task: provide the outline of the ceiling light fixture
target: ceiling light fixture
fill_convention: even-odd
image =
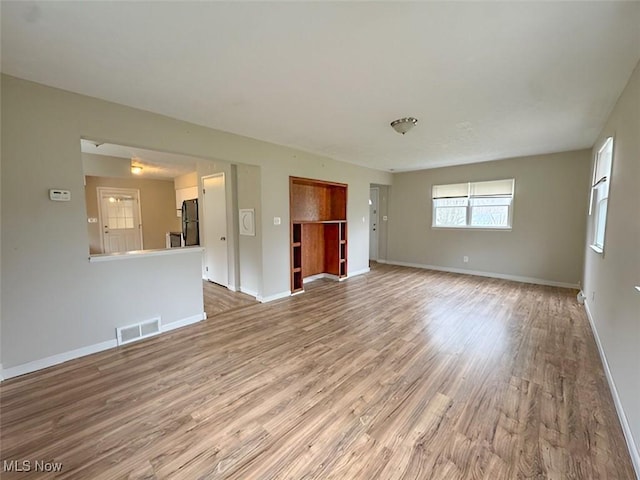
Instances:
[[[131,173],[135,175],[139,175],[141,174],[143,169],[141,166],[135,165],[131,165]]]
[[[394,121],[390,124],[393,129],[397,132],[403,135],[416,125],[418,121],[415,117],[406,117]]]

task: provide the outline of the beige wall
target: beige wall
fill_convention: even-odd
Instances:
[[[240,289],[244,292],[254,296],[262,290],[261,285],[262,280],[261,276],[262,254],[261,245],[262,237],[260,167],[245,165],[239,165],[237,169],[238,197],[238,209],[255,209],[255,236],[239,236],[240,284]]]
[[[174,178],[174,185],[176,190],[183,188],[196,187],[198,186],[198,176],[196,171]]]
[[[583,150],[412,172],[395,174],[390,194],[388,259],[392,262],[401,262],[519,277],[551,283],[577,285],[582,277],[583,250],[589,181],[589,151]],[[516,178],[513,214],[513,227],[511,231],[486,231],[432,228],[431,185],[499,179]],[[469,263],[463,263],[463,256],[469,256]]]
[[[2,379],[2,358],[3,360],[2,351],[2,284],[2,280],[1,282],[2,275],[0,275],[0,379]],[[2,154],[0,153],[0,199],[2,198]],[[2,223],[0,220],[0,252],[2,251]],[[1,152],[5,152],[2,146],[2,135],[0,135],[0,152]],[[2,255],[0,255],[0,273],[3,270],[2,265]],[[2,130],[2,124],[1,119],[2,115],[0,113],[0,133]],[[2,105],[2,94],[0,88],[0,105]],[[0,212],[0,219],[2,218],[1,210]],[[0,211],[1,209],[1,203],[0,205]]]
[[[87,211],[87,216],[99,218],[98,210],[97,187],[126,188],[139,190],[140,194],[141,220],[142,224],[143,244],[143,249],[158,249],[166,247],[165,236],[167,232],[181,230],[180,219],[176,216],[175,202],[174,180],[135,179],[123,179],[119,178],[86,176],[85,194]],[[87,223],[88,227],[90,247],[90,254],[102,253],[101,240],[101,226],[97,223]]]
[[[2,80],[2,307],[2,364],[6,368],[113,339],[115,327],[130,324],[153,315],[154,297],[169,316],[181,309],[197,315],[198,303],[187,294],[167,296],[165,291],[145,291],[144,312],[120,307],[138,301],[139,292],[117,293],[111,286],[119,281],[122,274],[136,277],[131,270],[118,271],[117,267],[103,268],[87,261],[88,234],[82,157],[79,148],[80,138],[188,155],[204,159],[198,166],[198,176],[213,173],[218,169],[244,164],[260,167],[260,176],[238,174],[238,181],[259,182],[261,239],[252,243],[244,242],[245,254],[261,261],[261,265],[252,265],[259,297],[269,299],[289,292],[289,208],[288,175],[294,175],[349,183],[349,272],[367,269],[368,262],[368,192],[370,183],[389,184],[390,174],[343,163],[324,157],[187,123],[159,115],[44,86],[3,75]],[[48,198],[48,188],[68,188],[72,194],[71,202],[51,202]],[[179,277],[172,277],[166,283],[181,284]],[[131,269],[146,268],[143,264],[129,264]],[[282,225],[273,225],[275,216],[282,218]],[[37,284],[38,301],[34,303],[34,289]]]
[[[138,178],[131,173],[131,159],[111,156],[94,154],[82,152],[81,155],[84,174],[89,176],[102,177],[134,178]]]
[[[593,238],[593,219],[589,217],[587,240],[584,248],[585,256],[584,290],[586,302],[607,360],[614,383],[634,440],[636,469],[640,473],[640,368],[640,293],[633,287],[640,284],[640,65],[639,63],[594,146],[592,159],[607,136],[614,136],[614,147],[609,201],[607,218],[604,254],[598,254],[588,247]]]

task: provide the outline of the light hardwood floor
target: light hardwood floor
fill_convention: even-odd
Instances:
[[[210,318],[221,313],[227,312],[250,305],[257,304],[255,298],[240,292],[234,292],[224,287],[208,281],[203,281],[203,292],[204,308],[208,318]]]
[[[587,319],[572,290],[398,267],[380,266],[370,273],[339,283],[320,281],[309,284],[304,294],[266,304],[249,305],[165,335],[4,382],[1,386],[1,460],[52,460],[64,463],[60,478],[99,479],[133,478],[212,479],[436,479],[634,479],[633,471]],[[5,473],[2,478],[50,478],[54,475]]]

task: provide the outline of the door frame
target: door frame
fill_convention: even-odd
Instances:
[[[227,183],[228,177],[225,172],[218,172],[200,177],[202,192],[202,214],[199,218],[199,223],[201,238],[201,245],[205,250],[203,258],[203,278],[208,281],[212,281],[205,275],[207,264],[207,246],[206,221],[207,223],[206,213],[205,184],[205,180],[222,176],[224,188],[225,208],[224,212],[225,220],[226,240],[225,239],[226,251],[227,270],[225,283],[221,285],[229,289],[230,285],[229,278],[229,223],[227,191],[228,187]]]
[[[96,187],[98,206],[98,217],[100,232],[100,241],[101,251],[105,253],[104,231],[102,199],[102,192],[112,192],[125,195],[133,193],[137,201],[138,228],[138,232],[140,239],[140,250],[144,250],[143,234],[142,229],[143,221],[141,211],[141,201],[140,190],[135,188],[125,188],[115,187],[100,186]]]
[[[369,260],[373,260],[377,262],[379,258],[379,246],[380,238],[379,234],[380,228],[380,188],[376,186],[370,186],[370,193],[369,198],[371,201],[371,192],[374,191],[376,192],[376,214],[377,218],[375,234],[376,239],[375,258],[371,258],[371,246],[369,246]],[[369,220],[369,239],[371,239],[371,233],[372,222],[371,213],[370,211]],[[370,209],[371,211],[371,205],[369,205]]]

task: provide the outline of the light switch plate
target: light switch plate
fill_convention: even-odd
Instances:
[[[274,225],[280,225],[281,223],[281,217],[274,217],[273,221]]]
[[[389,218],[385,215],[382,217],[383,221],[387,221],[388,219]]]
[[[88,223],[97,223],[98,221],[99,220],[95,217],[89,217],[88,219]]]

